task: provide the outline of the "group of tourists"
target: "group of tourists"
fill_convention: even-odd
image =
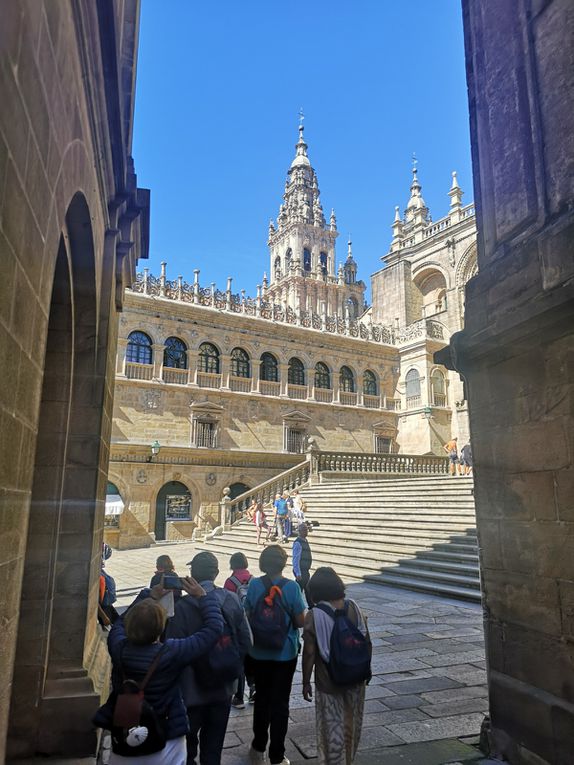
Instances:
[[[270,544],[260,553],[259,566],[262,576],[251,575],[245,555],[238,551],[230,557],[230,574],[221,588],[214,584],[219,574],[219,560],[209,551],[198,552],[189,563],[191,576],[179,577],[169,556],[160,556],[149,588],[143,589],[128,610],[114,620],[107,642],[112,661],[112,693],[93,719],[96,725],[112,732],[112,765],[129,761],[154,765],[219,765],[231,707],[245,709],[245,701],[253,706],[253,737],[247,757],[249,762],[289,765],[285,750],[292,685],[303,638],[302,665],[302,697],[307,701],[315,700],[318,757],[320,765],[351,765],[357,750],[362,724],[366,682],[370,680],[371,645],[365,617],[356,602],[346,598],[343,581],[331,567],[320,567],[311,575],[312,560],[305,523],[300,523],[293,547],[293,580],[283,576],[288,554],[280,544]]]
[[[443,448],[449,457],[449,471],[451,475],[472,475],[473,469],[472,451],[470,442],[466,442],[459,452],[458,447],[458,439],[455,437],[443,445]]]
[[[315,524],[305,519],[306,504],[296,488],[290,493],[286,491],[276,494],[274,502],[265,506],[260,499],[254,498],[247,511],[247,516],[254,524],[257,530],[257,544],[264,544],[271,541],[275,541],[287,544],[294,531],[299,529],[301,524],[306,524],[310,531]],[[265,532],[265,540],[261,540],[262,533]]]

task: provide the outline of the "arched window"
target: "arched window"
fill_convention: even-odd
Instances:
[[[444,375],[439,369],[435,369],[431,376],[431,388],[433,405],[439,407],[446,407],[446,388]]]
[[[285,254],[285,271],[288,276],[289,273],[291,268],[292,260],[292,252],[291,248],[288,248]]]
[[[326,276],[328,272],[327,263],[327,253],[321,251],[320,256],[320,262],[321,272],[323,276]]]
[[[315,380],[314,384],[316,388],[330,389],[331,387],[330,371],[326,364],[322,362],[318,362],[315,367]]]
[[[280,280],[282,275],[281,270],[281,260],[280,256],[275,257],[274,266],[274,276],[275,280]]]
[[[359,311],[358,303],[357,299],[352,295],[347,302],[349,314],[350,319],[355,319],[358,317]]]
[[[231,353],[231,375],[236,377],[249,378],[251,377],[250,368],[250,359],[248,354],[243,348],[234,348]]]
[[[365,370],[363,377],[363,393],[366,395],[376,396],[378,393],[377,379],[375,374],[370,370]]]
[[[128,343],[126,351],[126,361],[143,364],[152,364],[152,342],[149,336],[143,332],[139,331],[133,331],[128,337]]]
[[[305,386],[305,369],[301,360],[293,356],[289,361],[288,368],[288,384]]]
[[[220,355],[218,349],[213,344],[205,342],[199,346],[199,372],[214,373],[218,374],[220,370]]]
[[[270,353],[266,352],[261,355],[260,370],[260,379],[264,381],[279,382],[278,365],[277,359]]]
[[[421,388],[419,372],[415,369],[412,369],[407,372],[405,379],[406,385],[406,402],[407,408],[414,408],[421,405]]]
[[[340,370],[340,390],[345,392],[355,393],[355,382],[354,375],[351,369],[347,366],[343,366]]]
[[[165,367],[181,369],[187,369],[187,346],[181,339],[172,336],[167,338],[165,342],[165,346],[163,362],[163,366]]]
[[[303,252],[303,267],[305,272],[310,272],[312,268],[312,263],[311,252],[309,249],[305,248]]]

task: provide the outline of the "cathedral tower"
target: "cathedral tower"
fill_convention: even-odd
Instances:
[[[334,209],[327,225],[321,204],[317,176],[308,158],[303,126],[301,118],[295,156],[288,171],[288,175],[276,225],[271,221],[269,226],[270,274],[268,287],[264,279],[264,298],[298,310],[355,318],[363,311],[365,284],[356,280],[356,265],[350,253],[346,264],[336,269],[335,243],[338,233]]]

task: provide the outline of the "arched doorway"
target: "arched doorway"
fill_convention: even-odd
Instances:
[[[180,520],[191,520],[192,516],[192,500],[190,491],[186,485],[178,481],[172,481],[165,484],[158,493],[156,501],[155,528],[155,540],[166,540],[166,535],[167,523]]]

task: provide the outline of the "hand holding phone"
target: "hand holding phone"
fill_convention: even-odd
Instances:
[[[171,575],[165,575],[163,578],[163,585],[164,589],[173,590],[180,590],[184,589],[181,578],[177,576]]]

